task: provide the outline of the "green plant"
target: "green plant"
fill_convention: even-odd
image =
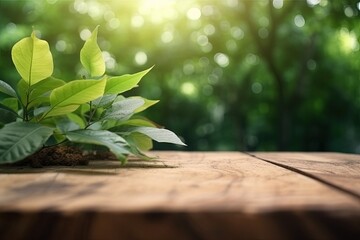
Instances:
[[[21,79],[14,88],[7,83],[0,80],[0,92],[8,96],[0,102],[0,123],[2,127],[0,131],[0,163],[11,163],[19,161],[33,154],[43,148],[69,142],[81,145],[99,145],[107,148],[120,160],[124,163],[129,155],[134,155],[144,158],[148,157],[142,152],[152,148],[152,140],[182,145],[185,145],[174,133],[166,129],[159,128],[152,122],[136,115],[159,101],[145,99],[139,96],[125,98],[121,94],[137,86],[142,77],[149,72],[152,68],[133,74],[128,74],[120,76],[111,76],[105,75],[105,63],[100,49],[97,43],[98,26],[96,27],[91,36],[85,43],[80,52],[80,61],[89,74],[89,78],[65,82],[52,76],[53,72],[53,59],[47,42],[36,37],[34,31],[30,36],[19,41],[12,47],[12,59]]]

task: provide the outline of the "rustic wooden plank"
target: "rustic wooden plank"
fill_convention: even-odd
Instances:
[[[352,193],[360,198],[360,155],[353,154],[337,153],[294,153],[278,152],[274,153],[264,152],[259,152],[251,154],[264,160],[270,161],[274,163],[281,164],[301,171],[310,174],[315,177],[325,181],[331,184],[339,187]]]
[[[0,231],[3,239],[21,239],[31,235],[33,239],[113,239],[126,238],[144,239],[148,238],[159,239],[230,239],[243,237],[259,239],[269,238],[282,239],[299,238],[336,239],[343,236],[349,239],[360,236],[360,203],[358,199],[340,192],[310,178],[241,153],[229,152],[197,153],[175,152],[158,152],[159,161],[149,163],[138,161],[132,161],[124,168],[118,162],[104,161],[94,161],[89,166],[73,167],[54,167],[43,169],[22,169],[4,168],[0,169]]]

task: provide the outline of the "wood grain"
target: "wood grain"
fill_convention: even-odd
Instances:
[[[255,157],[275,163],[284,165],[304,172],[310,174],[327,182],[354,193],[356,195],[360,198],[360,155],[337,153],[270,153],[268,152],[264,153],[258,152],[253,154]]]
[[[0,169],[0,231],[2,239],[39,239],[218,239],[248,238],[255,239],[337,239],[341,238],[354,239],[360,236],[360,201],[356,198],[306,176],[297,173],[243,153],[229,152],[153,152],[160,157],[158,161],[148,162],[133,160],[123,168],[118,162],[104,161],[94,161],[89,166],[75,167],[54,167],[43,169],[32,169],[4,168]],[[329,159],[335,163],[346,156],[334,154],[329,156],[313,154],[306,159],[315,157]],[[352,172],[350,177],[358,181],[360,173]],[[347,156],[359,162],[360,158],[355,155]],[[288,157],[297,158],[299,155],[288,153]]]

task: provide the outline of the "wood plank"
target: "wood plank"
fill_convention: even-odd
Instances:
[[[360,198],[360,155],[353,154],[337,153],[295,153],[277,152],[275,153],[263,152],[250,153],[257,157],[274,163],[281,164],[291,167],[312,175],[331,184],[339,187],[353,193]]]
[[[228,152],[198,152],[194,153],[180,152],[156,152],[160,159],[154,162],[130,161],[126,167],[122,167],[118,162],[104,161],[94,161],[89,166],[73,167],[54,167],[43,169],[22,169],[4,168],[0,169],[0,229],[3,239],[21,239],[31,235],[33,239],[106,239],[132,238],[139,239],[170,239],[230,239],[243,237],[261,239],[267,238],[282,239],[298,238],[335,239],[341,237],[360,237],[360,201],[307,177],[263,161],[242,153]]]

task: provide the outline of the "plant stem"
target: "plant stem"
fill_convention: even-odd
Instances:
[[[27,105],[23,106],[23,117],[24,121],[29,121],[29,115],[28,110],[29,102],[29,98],[30,92],[28,91],[30,90],[26,91],[26,104]]]
[[[66,139],[62,141],[53,145],[45,146],[44,144],[42,148],[43,148],[43,149],[52,147],[57,146],[61,144],[65,143],[69,141],[70,140]]]
[[[90,114],[88,120],[87,126],[84,128],[87,129],[91,124],[92,126],[91,120],[92,122],[92,117],[93,119],[95,112],[96,114],[97,108],[96,106],[92,111],[92,102],[91,100],[89,104],[90,106]]]

